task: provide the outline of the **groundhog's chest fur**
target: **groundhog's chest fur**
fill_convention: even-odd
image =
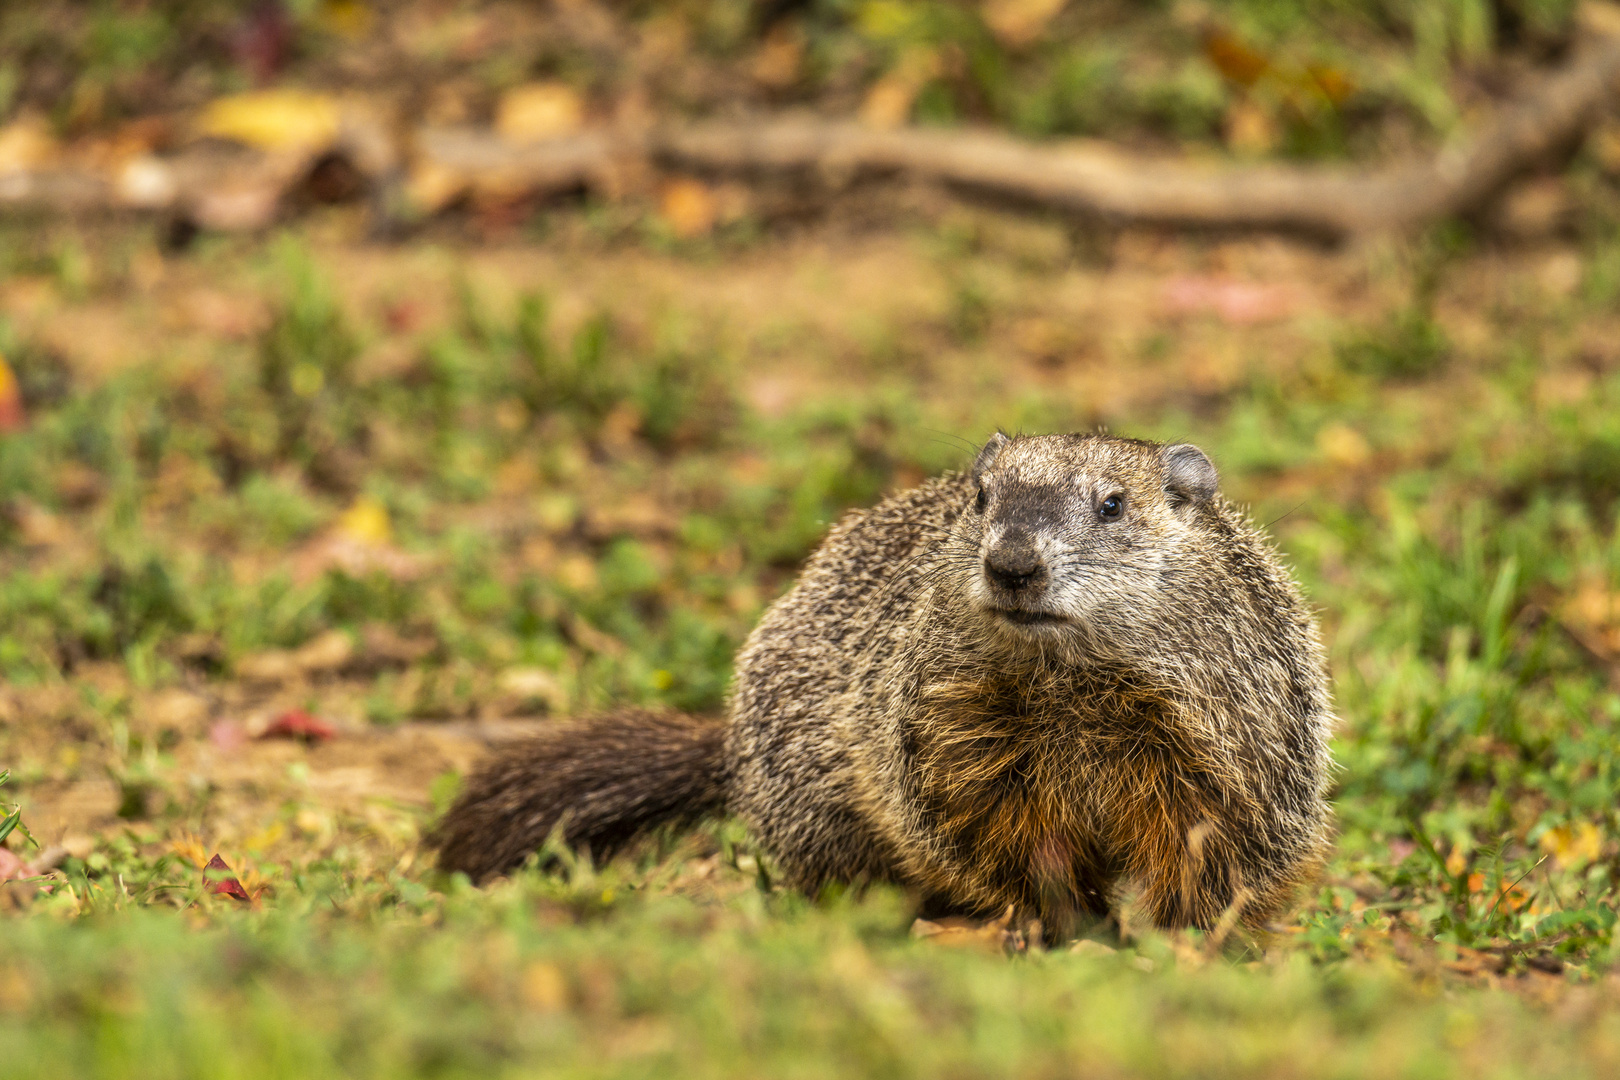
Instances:
[[[1188,833],[1234,817],[1238,802],[1219,766],[1174,723],[1174,703],[1125,676],[1099,671],[1051,682],[1017,672],[921,685],[917,708],[900,723],[893,745],[898,760],[882,771],[900,780],[881,813],[897,850],[907,852],[907,871],[920,887],[962,897],[964,888],[978,906],[991,912],[1011,905],[1058,923],[1080,913],[1102,915],[1121,880],[1153,873],[1160,866],[1181,864],[1162,848],[1185,845]]]

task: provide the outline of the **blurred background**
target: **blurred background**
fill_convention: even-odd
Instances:
[[[0,13],[0,765],[40,848],[13,832],[0,877],[55,867],[94,905],[117,891],[155,905],[219,851],[249,886],[295,897],[314,866],[428,905],[414,838],[475,755],[526,727],[619,703],[720,712],[735,648],[840,513],[967,461],[990,431],[1107,430],[1198,442],[1287,555],[1321,612],[1338,686],[1340,852],[1285,939],[1321,963],[1445,944],[1464,978],[1554,980],[1601,970],[1613,950],[1620,702],[1620,124],[1614,8],[1555,0],[572,0],[41,0]],[[1331,217],[1369,192],[1399,228],[1361,227]],[[1106,183],[1052,182],[1064,161],[1107,162]],[[1477,184],[1422,171],[1445,153],[1481,170]],[[0,904],[66,904],[13,889]]]

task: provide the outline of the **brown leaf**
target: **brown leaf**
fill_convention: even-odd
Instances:
[[[804,42],[802,33],[794,26],[784,23],[780,23],[771,30],[750,63],[750,71],[755,81],[772,90],[785,90],[799,81],[804,55]]]
[[[1050,23],[1067,5],[1068,0],[984,0],[982,15],[986,25],[1004,46],[1015,49],[1030,45],[1041,37]]]
[[[1318,65],[1312,65],[1307,68],[1307,73],[1324,96],[1335,106],[1341,105],[1354,94],[1356,87],[1352,79],[1344,72],[1334,67]]]
[[[870,88],[860,110],[860,120],[870,127],[887,130],[903,126],[909,119],[917,96],[925,86],[937,76],[942,66],[939,54],[933,49],[915,48],[904,54],[896,65]]]
[[[1212,27],[1205,31],[1203,41],[1205,55],[1223,76],[1240,86],[1245,88],[1253,85],[1270,66],[1268,58],[1250,48],[1232,34],[1222,29]]]

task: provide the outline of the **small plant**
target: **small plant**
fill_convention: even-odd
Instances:
[[[1449,355],[1450,346],[1445,333],[1424,308],[1414,305],[1403,309],[1375,327],[1360,332],[1338,346],[1339,362],[1348,370],[1382,379],[1415,379],[1431,374],[1441,367]]]
[[[0,818],[0,845],[15,831],[19,833],[37,848],[39,845],[23,821],[21,807],[11,803],[9,812],[5,812],[6,803],[0,803],[0,812],[4,812],[4,816]],[[0,787],[10,779],[10,771],[0,771]]]

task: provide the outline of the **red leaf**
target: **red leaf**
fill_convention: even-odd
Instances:
[[[301,709],[292,709],[279,716],[265,729],[259,738],[300,738],[310,742],[319,742],[333,738],[337,732],[331,724]]]
[[[251,902],[252,898],[247,892],[239,880],[234,875],[215,880],[205,879],[207,891],[217,894],[225,895],[241,902]],[[204,871],[213,871],[231,874],[231,869],[217,852],[212,857],[206,866]]]

